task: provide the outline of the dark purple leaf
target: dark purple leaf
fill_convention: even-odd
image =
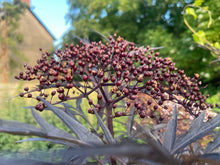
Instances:
[[[177,124],[177,112],[176,105],[175,105],[173,113],[173,119],[171,119],[168,123],[166,130],[164,133],[163,138],[163,146],[170,152],[173,148],[176,138]]]
[[[197,118],[196,122],[195,120],[193,126],[191,126],[190,132],[189,132],[183,137],[181,137],[181,140],[177,140],[177,141],[174,146],[174,148],[171,153],[174,154],[178,152],[190,144],[203,137],[207,135],[215,128],[219,126],[220,126],[220,114],[215,117],[209,121],[204,123],[205,122],[200,122],[203,121],[204,117],[203,117],[205,112],[203,110],[202,116]],[[199,123],[198,124],[196,127],[195,123]]]
[[[108,141],[109,144],[114,144],[115,142],[115,141],[111,134],[109,130],[102,120],[101,118],[95,110],[94,112],[97,118],[98,122],[100,125],[100,126],[102,129],[107,141]]]
[[[52,110],[53,113],[59,117],[62,121],[72,132],[76,134],[76,135],[79,139],[84,141],[87,142],[93,143],[102,144],[102,142],[99,138],[99,137],[92,133],[85,127],[81,124],[75,120],[63,111],[52,105],[43,99],[41,97],[40,99],[48,108]]]

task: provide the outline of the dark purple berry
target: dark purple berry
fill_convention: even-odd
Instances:
[[[52,91],[51,94],[53,97],[56,93],[56,91]]]
[[[102,99],[102,95],[100,93],[98,96],[98,100],[101,100]]]
[[[115,117],[121,117],[122,115],[123,114],[119,111],[118,111],[116,112],[115,113]]]
[[[94,112],[93,108],[91,108],[87,111],[89,112],[87,113],[94,114]]]
[[[24,90],[27,91],[30,89],[27,87],[25,87]]]
[[[111,107],[116,108],[117,106],[117,104],[113,104],[113,106]]]
[[[83,75],[83,81],[87,82],[88,80],[88,76],[87,75]]]
[[[21,98],[22,97],[24,96],[24,93],[21,93],[19,94]]]
[[[159,120],[159,121],[163,121],[164,120],[164,116],[160,115]]]
[[[61,92],[58,96],[59,99],[63,101],[64,99],[65,101],[65,95],[62,93]]]
[[[92,105],[93,103],[93,102],[90,98],[89,100],[89,104]]]
[[[32,96],[32,94],[30,93],[28,93],[28,98],[31,98]]]
[[[143,110],[140,114],[141,119],[142,118],[145,118],[146,116],[146,114]]]
[[[135,95],[131,95],[130,98],[132,100],[134,100],[138,97]]]

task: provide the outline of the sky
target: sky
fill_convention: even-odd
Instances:
[[[67,31],[70,26],[70,25],[66,23],[65,15],[67,14],[68,10],[68,6],[66,2],[66,0],[30,0],[31,2],[31,9],[37,16],[41,21],[53,35],[57,40],[56,40],[54,44],[58,44],[61,39],[61,38],[65,31]]]

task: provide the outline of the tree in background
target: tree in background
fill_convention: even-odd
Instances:
[[[0,49],[1,55],[1,69],[3,78],[3,82],[6,83],[8,82],[8,66],[12,67],[12,68],[16,66],[17,61],[15,57],[17,55],[18,55],[20,59],[21,52],[17,49],[17,43],[21,43],[22,41],[22,34],[16,32],[17,27],[19,26],[18,21],[20,17],[27,5],[23,3],[19,0],[13,0],[13,2],[5,1],[1,0],[0,3],[0,32],[1,30],[0,37],[0,45],[1,51]],[[13,57],[8,56],[8,52],[9,48],[12,53]]]
[[[219,31],[220,23],[219,18],[220,12],[218,9],[220,6],[220,2],[215,3],[202,0],[196,0],[193,4],[189,5],[187,5],[184,9],[184,21],[187,26],[193,33],[193,37],[195,42],[201,47],[205,49],[207,49],[213,53],[214,57],[219,58],[220,58],[220,36]],[[197,24],[193,23],[194,27],[192,27],[189,23],[186,18],[187,15],[190,15],[194,17],[194,22],[198,23]],[[211,18],[214,17],[215,19]],[[213,13],[211,12],[214,11]]]
[[[186,5],[192,3],[192,1],[179,0],[181,1],[171,0],[167,1],[161,0],[136,0],[132,1],[128,0],[109,0],[79,1],[68,0],[70,7],[69,12],[66,19],[71,22],[73,28],[67,32],[63,39],[63,47],[66,43],[70,43],[77,40],[73,37],[77,35],[82,38],[88,38],[92,41],[97,41],[103,39],[93,31],[95,30],[105,35],[117,33],[119,35],[123,36],[130,41],[140,45],[149,45],[152,47],[162,46],[166,47],[159,52],[166,57],[170,56],[177,61],[178,52],[181,46],[183,41],[180,41],[181,37],[187,29],[183,21],[182,11]],[[191,69],[183,68],[190,71]],[[182,49],[185,50],[186,46]],[[179,68],[178,62],[177,65]]]
[[[188,28],[189,34],[192,35],[191,38],[195,42],[195,46],[201,48],[197,48],[201,54],[195,54],[194,57],[201,58],[201,63],[199,64],[204,64],[204,67],[201,69],[200,74],[206,82],[210,82],[212,84],[207,87],[207,90],[214,96],[207,100],[215,103],[220,101],[220,45],[220,11],[218,10],[220,6],[220,1],[202,0],[195,0],[195,2],[189,5],[185,6],[184,11],[184,21]],[[218,110],[220,109],[215,109]]]
[[[212,1],[196,0],[193,4],[189,5],[187,5],[184,9],[184,21],[187,26],[191,31],[193,34],[193,38],[197,45],[202,48],[209,50],[213,58],[213,61],[208,61],[211,65],[215,66],[215,71],[217,71],[217,74],[213,75],[214,76],[219,80],[216,82],[220,84],[220,62],[220,20],[220,12],[218,9],[220,6],[220,2],[218,1]],[[202,60],[207,62],[207,58],[205,55]],[[203,73],[207,77],[210,73]]]
[[[220,89],[219,84],[219,71],[214,65],[210,65],[210,62],[217,59],[210,52],[199,47],[193,38],[192,33],[189,28],[185,25],[183,15],[184,7],[195,2],[191,0],[135,0],[132,1],[128,0],[67,0],[70,6],[67,19],[71,23],[73,28],[68,31],[64,36],[62,45],[65,46],[65,43],[70,43],[78,41],[75,37],[76,35],[82,38],[87,38],[93,41],[97,41],[103,38],[98,34],[94,32],[97,31],[105,35],[116,33],[139,45],[150,45],[151,47],[164,46],[165,48],[160,50],[160,52],[163,56],[170,57],[176,62],[177,67],[184,69],[191,77],[196,73],[200,74],[200,78],[211,87],[214,88],[213,92],[217,92],[216,88]],[[219,12],[218,7],[220,3],[219,1],[206,0],[203,5],[208,6],[212,14],[213,24],[208,30],[206,35],[210,41],[219,40],[219,26],[217,22],[219,18]],[[191,25],[196,26],[195,29],[201,28],[201,24],[207,25],[209,21],[209,16],[205,15],[201,20],[199,15],[200,23],[196,22],[192,16],[187,15],[186,18]]]
[[[181,12],[183,11],[183,7],[189,3],[184,2],[183,0],[178,2],[174,0],[165,1],[161,0],[145,0],[141,1],[137,0],[132,1],[126,0],[111,0],[101,1],[97,0],[91,1],[77,1],[69,0],[70,9],[67,19],[73,24],[73,29],[69,31],[63,41],[72,41],[74,34],[93,40],[97,40],[97,35],[93,34],[93,30],[98,31],[106,35],[109,33],[117,33],[123,36],[127,36],[127,39],[138,44],[151,44],[159,46],[164,45],[162,46],[170,45],[174,37],[179,37],[181,33],[187,29],[184,25]],[[164,37],[163,39],[158,38],[157,41],[152,38],[152,29],[157,36],[157,33],[163,34]],[[165,40],[164,42],[164,38],[168,38]],[[164,50],[165,53],[168,50]]]

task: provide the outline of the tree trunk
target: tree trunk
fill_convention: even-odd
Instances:
[[[1,44],[1,69],[2,73],[3,83],[8,83],[8,64],[7,49],[7,22],[6,20],[2,20],[2,39],[3,37]]]

